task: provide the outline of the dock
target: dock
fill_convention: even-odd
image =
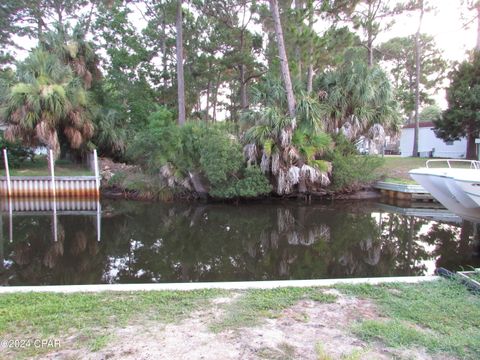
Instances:
[[[417,201],[423,201],[432,202],[436,201],[428,191],[424,189],[421,185],[415,184],[404,184],[388,182],[380,181],[374,185],[374,188],[380,190],[382,196],[392,199],[404,200]]]

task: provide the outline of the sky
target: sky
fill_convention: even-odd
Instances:
[[[429,0],[439,9],[434,12],[426,12],[424,16],[421,31],[431,35],[434,37],[439,48],[443,50],[445,55],[448,59],[460,61],[466,58],[466,52],[474,48],[476,44],[476,21],[472,22],[466,29],[463,24],[472,18],[476,15],[474,11],[467,11],[463,6],[465,19],[462,21],[461,16],[462,11],[461,0]],[[418,24],[418,12],[409,15],[405,15],[396,19],[396,23],[388,34],[384,34],[384,38],[378,38],[382,42],[393,36],[405,36],[412,35],[416,32]]]

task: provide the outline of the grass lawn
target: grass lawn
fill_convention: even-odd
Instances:
[[[469,293],[463,285],[447,280],[432,282],[415,285],[402,284],[377,286],[347,286],[340,288],[351,295],[375,300],[386,319],[378,320],[366,320],[353,325],[353,332],[359,337],[368,341],[380,341],[390,347],[424,347],[430,354],[446,353],[461,359],[480,359],[480,296]]]
[[[402,157],[398,156],[387,156],[384,157],[384,165],[377,170],[378,175],[384,178],[385,181],[402,184],[417,184],[409,175],[408,172],[413,169],[424,167],[427,160],[433,160],[426,158]],[[446,166],[446,162],[442,161],[430,163],[429,167],[442,167]],[[467,163],[458,162],[451,165],[459,168],[464,167],[468,168],[471,164]],[[456,160],[462,160],[461,158]]]
[[[434,357],[465,359],[480,359],[480,296],[469,293],[464,286],[452,281],[442,279],[437,281],[417,284],[404,284],[339,286],[333,289],[323,288],[295,288],[241,291],[206,290],[183,292],[168,291],[157,292],[70,294],[25,293],[0,295],[0,339],[60,339],[61,351],[78,352],[72,358],[81,358],[92,351],[108,357],[121,358],[125,355],[122,351],[130,351],[141,357],[146,354],[152,355],[157,347],[160,354],[169,355],[171,341],[177,341],[172,351],[178,355],[179,348],[188,355],[210,358],[221,348],[237,349],[239,358],[244,355],[245,347],[256,347],[249,358],[285,358],[346,359],[375,358],[375,354],[389,354],[396,358],[395,351],[420,351]],[[9,349],[5,358],[23,358],[40,355],[60,350],[30,347]],[[334,341],[344,344],[348,341],[353,344],[343,356],[332,356]],[[311,347],[311,357],[302,353],[307,347]],[[345,311],[353,302],[356,307]],[[361,316],[367,312],[375,316]],[[123,348],[130,341],[130,349]]]
[[[377,171],[380,176],[384,177],[386,181],[403,184],[417,184],[408,174],[410,170],[421,167],[424,167],[427,159],[423,158],[404,157],[396,156],[384,156],[385,161],[382,167],[380,167]]]
[[[50,171],[48,165],[47,159],[44,157],[37,156],[34,162],[28,161],[28,160],[23,163],[17,168],[10,168],[10,176],[50,176]],[[55,164],[55,176],[88,176],[95,175],[89,169],[82,165],[72,163],[65,160],[57,160]],[[5,176],[5,170],[3,167],[0,172],[0,176]]]

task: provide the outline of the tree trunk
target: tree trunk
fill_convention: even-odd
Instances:
[[[467,135],[467,147],[466,158],[472,160],[476,160],[477,158],[477,151],[475,141],[476,137],[475,134],[469,131]]]
[[[216,80],[214,97],[212,106],[213,110],[213,114],[212,119],[213,117],[213,122],[216,122],[216,118],[217,112],[216,112],[218,97],[218,92],[220,84],[220,76],[221,74],[219,70],[217,77],[217,80]]]
[[[415,65],[416,69],[415,88],[415,120],[414,137],[413,152],[412,156],[417,157],[419,148],[419,114],[420,92],[419,88],[421,71],[420,56],[421,49],[420,40],[420,33],[424,11],[423,0],[420,0],[420,14],[419,23],[415,37]]]
[[[278,2],[277,0],[269,0],[271,13],[273,18],[278,48],[280,62],[282,77],[284,84],[287,96],[288,110],[290,116],[292,120],[292,128],[296,128],[295,117],[295,99],[292,86],[288,62],[288,59],[286,53],[279,11]]]
[[[163,7],[162,18],[162,22],[161,41],[162,63],[162,76],[164,92],[167,90],[167,57],[166,36],[166,17],[165,10]]]
[[[42,43],[45,41],[44,34],[45,23],[44,23],[42,15],[42,11],[40,7],[35,13],[36,20],[37,24],[37,36],[40,43]]]
[[[295,48],[295,57],[297,68],[297,74],[299,83],[302,83],[302,76],[303,78],[302,69],[302,65],[301,50],[300,45],[298,41],[296,41]],[[302,9],[302,0],[295,0],[295,9],[297,13]]]
[[[240,64],[239,69],[240,67],[240,102],[241,110],[246,110],[248,107],[247,91],[246,87],[245,74],[245,66],[244,64]]]
[[[178,125],[185,125],[185,101],[184,78],[183,53],[183,27],[182,0],[177,0],[177,5],[176,28],[177,33],[176,40],[176,47],[177,69],[177,77],[178,99]]]
[[[248,107],[247,91],[246,87],[245,70],[245,66],[242,62],[239,66],[240,84],[240,103],[241,111],[246,110]],[[240,34],[240,47],[239,52],[243,54],[244,44],[244,30],[242,30]]]
[[[478,51],[480,51],[480,1],[478,1],[476,5],[477,15],[477,37],[476,48],[474,48]]]
[[[366,29],[367,31],[367,59],[368,67],[374,66],[373,65],[373,25],[374,15],[372,5],[372,1],[368,1],[368,21]]]
[[[57,20],[59,24],[61,29],[63,29],[63,7],[61,3],[59,3],[55,6],[55,10],[57,13]]]
[[[209,118],[209,107],[210,101],[211,83],[211,79],[209,78],[207,85],[206,103],[205,114],[205,121],[208,122]],[[211,73],[211,64],[209,64],[209,73]]]
[[[308,61],[307,86],[307,94],[311,94],[313,87],[313,37],[311,34],[309,38]],[[309,14],[308,18],[309,22],[309,29],[313,34],[313,0],[309,0],[308,5]]]
[[[373,66],[373,42],[372,35],[370,32],[368,33],[367,46],[368,65],[369,67]]]

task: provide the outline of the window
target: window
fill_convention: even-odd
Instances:
[[[445,144],[450,146],[453,145],[453,141],[445,141]]]

